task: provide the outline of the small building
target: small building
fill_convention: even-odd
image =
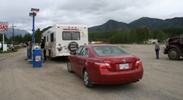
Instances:
[[[91,44],[102,44],[104,42],[100,41],[92,41]]]
[[[154,44],[158,39],[148,39],[147,43],[150,44]]]

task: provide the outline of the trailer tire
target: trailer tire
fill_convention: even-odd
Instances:
[[[72,52],[77,50],[78,48],[78,43],[76,42],[70,42],[68,46],[68,49]]]

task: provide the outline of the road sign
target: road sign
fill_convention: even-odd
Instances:
[[[36,62],[38,61],[41,61],[41,56],[35,56],[36,60],[35,58]]]
[[[4,50],[8,47],[5,47],[4,42],[4,32],[8,30],[8,22],[1,22],[0,20],[0,32],[3,32],[3,45],[2,43],[3,47],[3,52],[7,50]]]
[[[7,31],[8,29],[8,22],[1,22],[0,20],[0,31]]]

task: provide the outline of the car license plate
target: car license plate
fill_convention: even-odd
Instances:
[[[119,64],[120,69],[128,69],[129,67],[129,65],[127,64]]]

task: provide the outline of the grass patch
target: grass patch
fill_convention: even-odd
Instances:
[[[20,49],[24,47],[17,47],[16,49],[12,50],[8,50],[3,52],[3,50],[0,50],[0,54],[5,53],[10,53],[17,52],[19,48]]]
[[[19,50],[16,49],[14,50],[8,50],[3,52],[3,50],[0,50],[0,54],[4,53],[8,53],[17,52]]]

